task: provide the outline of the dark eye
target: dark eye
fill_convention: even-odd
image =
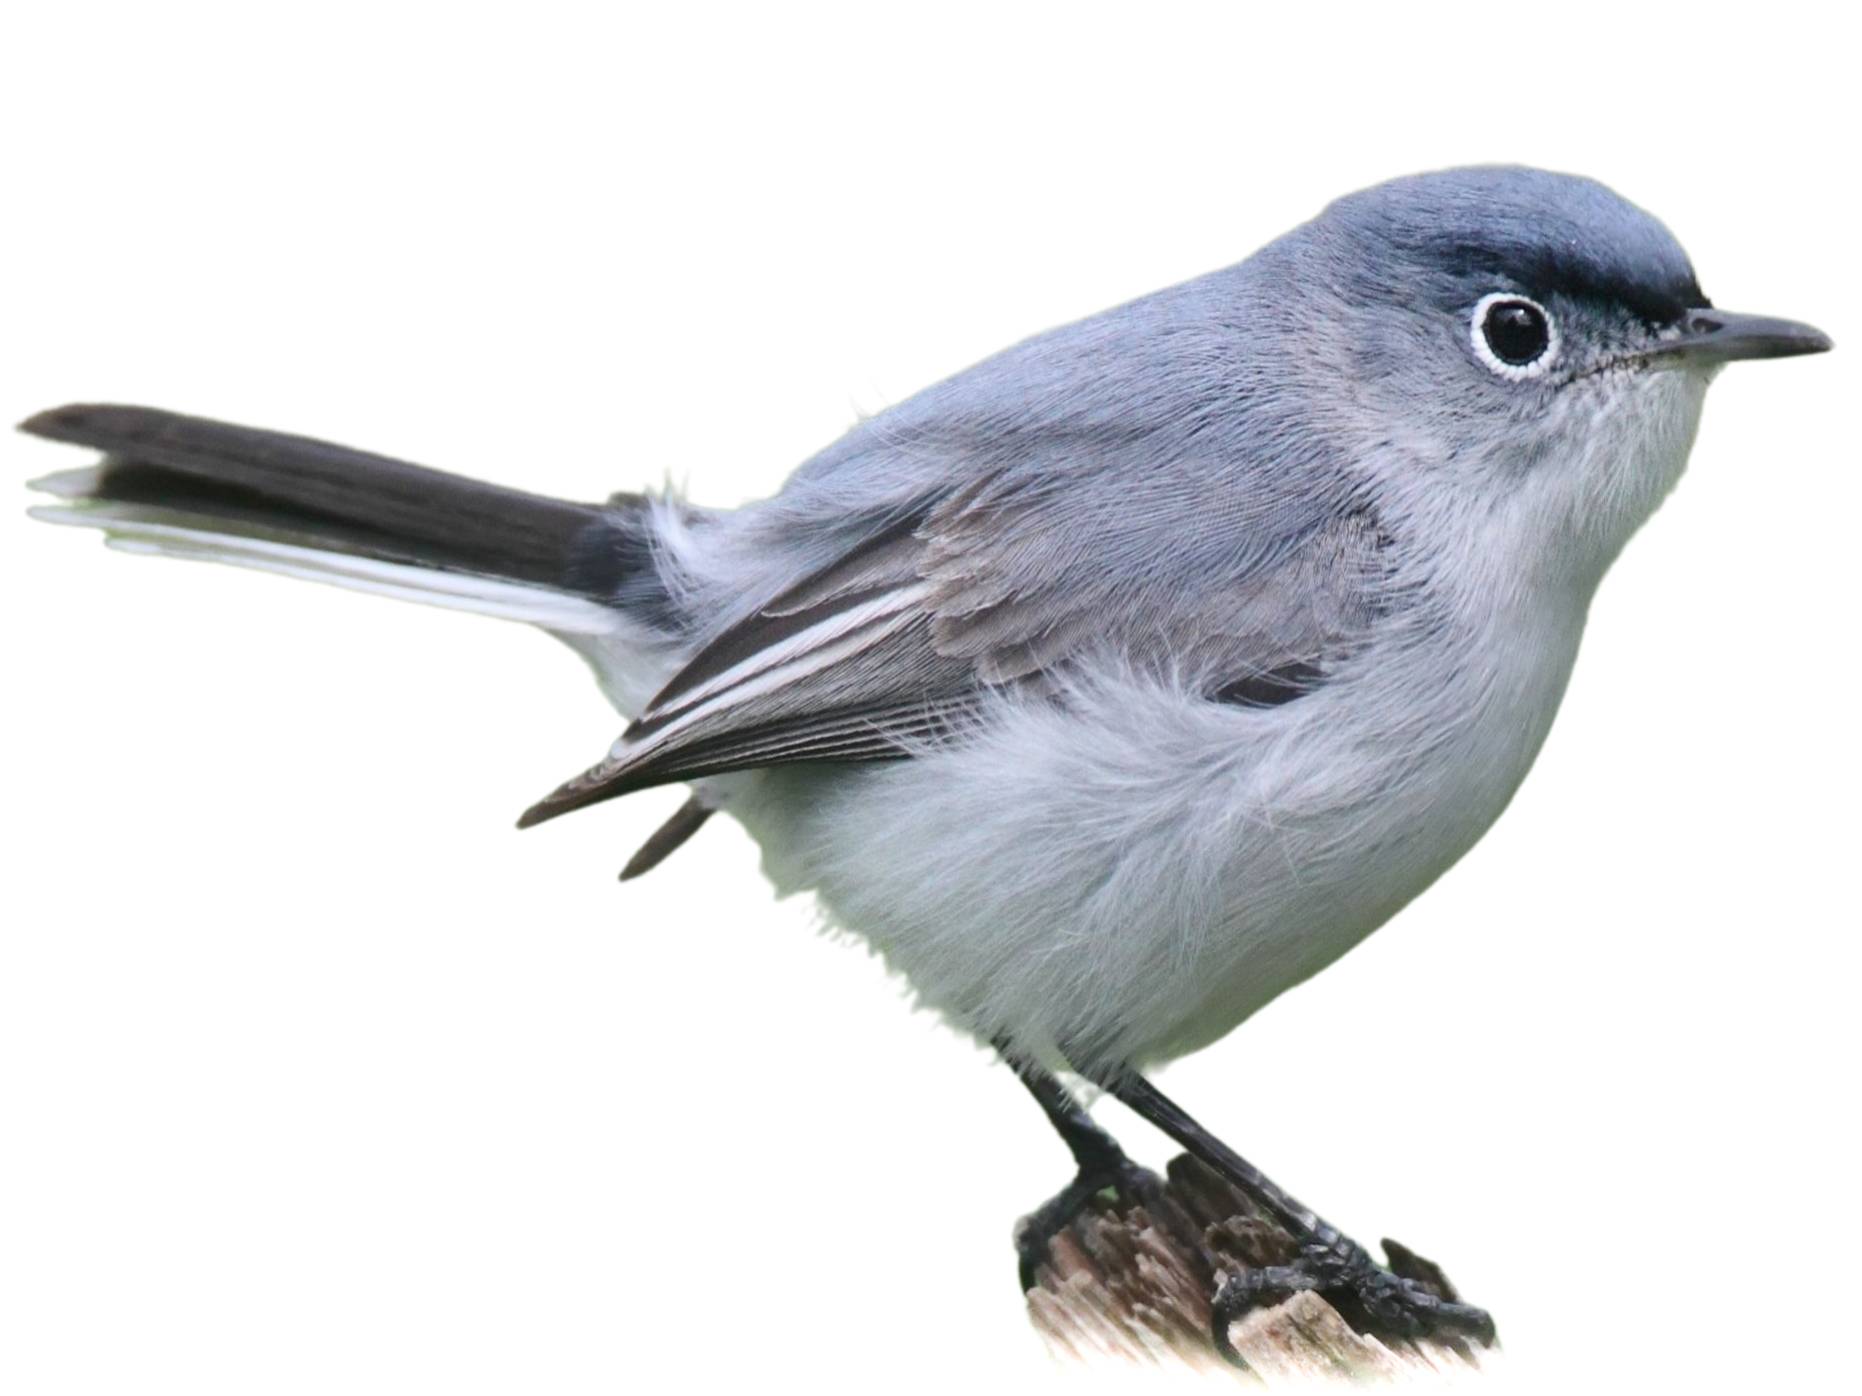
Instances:
[[[1556,334],[1549,316],[1542,306],[1524,297],[1497,294],[1485,297],[1477,307],[1475,317],[1475,347],[1489,367],[1509,378],[1527,376],[1548,360],[1556,341]]]
[[[1488,306],[1482,328],[1486,340],[1496,357],[1513,366],[1524,366],[1539,358],[1549,346],[1549,326],[1544,313],[1537,305],[1521,300],[1503,300]]]

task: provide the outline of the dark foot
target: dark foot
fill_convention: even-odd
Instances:
[[[1461,1301],[1438,1267],[1388,1239],[1383,1243],[1392,1265],[1380,1267],[1362,1247],[1342,1236],[1328,1244],[1316,1240],[1303,1248],[1294,1263],[1249,1270],[1224,1278],[1212,1303],[1212,1339],[1219,1353],[1235,1366],[1246,1366],[1228,1337],[1233,1323],[1255,1309],[1275,1305],[1301,1291],[1314,1291],[1327,1300],[1357,1331],[1402,1340],[1449,1336],[1468,1336],[1489,1347],[1496,1339],[1494,1320],[1483,1310]]]
[[[1051,1240],[1082,1214],[1098,1206],[1144,1205],[1156,1217],[1172,1206],[1165,1195],[1165,1184],[1158,1175],[1133,1162],[1114,1147],[1112,1156],[1083,1166],[1072,1182],[1053,1198],[1017,1223],[1014,1239],[1019,1261],[1020,1286],[1024,1294],[1037,1287],[1038,1268],[1048,1260]]]

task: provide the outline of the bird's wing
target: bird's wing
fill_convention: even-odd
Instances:
[[[1276,704],[1307,690],[1367,629],[1380,600],[1386,539],[1369,509],[1288,499],[1197,497],[1207,479],[1179,464],[1133,476],[1130,443],[1119,450],[1127,482],[1101,468],[1081,475],[1077,442],[1065,469],[1022,467],[980,475],[898,516],[707,643],[647,706],[604,761],[527,811],[525,825],[641,788],[747,768],[801,761],[891,759],[964,723],[991,687],[1045,687],[1091,653],[1135,666],[1185,676],[1214,698],[1258,705]],[[1111,481],[1112,488],[1082,488],[1084,479]]]

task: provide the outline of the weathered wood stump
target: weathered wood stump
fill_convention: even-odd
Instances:
[[[1106,1193],[1056,1236],[1026,1298],[1031,1322],[1058,1355],[1090,1361],[1110,1357],[1226,1370],[1245,1381],[1328,1376],[1362,1380],[1426,1373],[1468,1372],[1482,1363],[1482,1349],[1450,1337],[1419,1343],[1386,1342],[1354,1331],[1337,1309],[1316,1294],[1305,1292],[1235,1323],[1229,1337],[1248,1365],[1247,1374],[1224,1363],[1210,1339],[1211,1301],[1221,1274],[1292,1261],[1297,1248],[1293,1238],[1234,1187],[1187,1154],[1169,1163],[1163,1197],[1153,1211],[1141,1202]],[[1398,1270],[1453,1298],[1453,1289],[1437,1267],[1397,1246],[1387,1260]]]

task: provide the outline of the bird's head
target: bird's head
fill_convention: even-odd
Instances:
[[[1816,353],[1832,347],[1822,332],[1793,321],[1720,311],[1703,295],[1686,252],[1661,222],[1593,180],[1516,167],[1482,167],[1398,179],[1340,199],[1284,243],[1318,333],[1325,382],[1350,384],[1340,415],[1355,415],[1368,450],[1394,441],[1403,470],[1424,464],[1414,493],[1442,492],[1495,518],[1575,576],[1597,576],[1678,478],[1692,442],[1706,385],[1730,361]]]

